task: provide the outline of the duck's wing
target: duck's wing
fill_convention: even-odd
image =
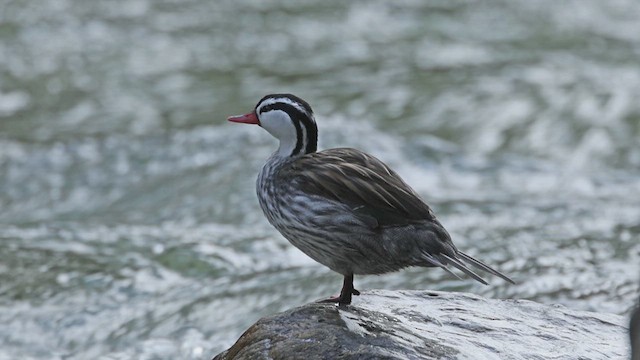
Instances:
[[[355,149],[347,148],[337,148],[305,155],[295,160],[283,173],[286,179],[305,193],[314,195],[345,204],[350,207],[354,215],[361,219],[373,229],[386,226],[400,226],[420,222],[428,222],[433,232],[438,234],[437,239],[447,246],[438,247],[437,253],[425,252],[425,261],[434,266],[440,267],[450,272],[445,265],[452,265],[483,284],[488,283],[466,266],[463,261],[479,269],[500,277],[509,282],[514,283],[510,278],[480,261],[456,249],[451,240],[449,235],[439,222],[430,208],[401,177],[381,161],[374,157]]]
[[[432,211],[413,189],[402,180],[399,175],[377,158],[355,149],[347,148],[335,148],[305,155],[295,160],[287,169],[283,175],[304,192],[343,203],[349,206],[356,215],[361,217],[374,227],[384,226],[405,225],[412,222],[429,220],[434,221],[435,217]]]

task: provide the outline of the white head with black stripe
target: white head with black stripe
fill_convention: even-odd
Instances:
[[[295,157],[317,151],[317,128],[312,109],[306,101],[292,94],[271,94],[262,98],[256,106],[254,111],[243,115],[229,117],[228,121],[259,125],[280,141],[280,146],[276,154],[283,157]]]

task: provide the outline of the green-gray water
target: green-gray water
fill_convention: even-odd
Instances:
[[[412,269],[392,274],[356,278],[357,288],[462,290],[486,296],[522,298],[587,310],[627,314],[637,296],[640,260],[640,3],[630,0],[600,1],[319,1],[151,1],[11,0],[0,3],[0,359],[206,359],[230,345],[248,326],[263,316],[337,293],[342,279],[290,246],[264,219],[254,192],[256,174],[277,143],[261,128],[228,124],[225,116],[249,111],[265,93],[292,92],[312,103],[320,128],[320,147],[351,146],[370,152],[394,167],[432,206],[461,249],[499,268],[517,281],[515,287],[491,277],[492,286],[457,280],[436,269]]]

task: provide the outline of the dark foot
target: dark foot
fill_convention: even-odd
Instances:
[[[336,303],[340,305],[347,305],[351,303],[352,297],[351,294],[353,295],[360,295],[359,291],[355,289],[354,288],[350,294],[344,294],[342,293],[338,296],[336,296],[325,299],[319,301],[317,302],[324,303]]]
[[[352,299],[352,295],[360,295],[360,292],[353,287],[353,275],[346,275],[344,278],[343,287],[339,296],[331,297],[327,299],[321,300],[318,302],[325,303],[336,303],[339,305],[349,305]]]

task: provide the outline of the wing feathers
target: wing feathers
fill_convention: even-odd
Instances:
[[[405,225],[413,221],[435,220],[433,213],[427,204],[394,172],[378,159],[354,149],[344,148],[336,148],[308,154],[296,159],[283,175],[287,177],[287,182],[292,180],[305,192],[339,201],[349,206],[353,209],[358,209],[358,213],[368,216],[375,217],[379,226],[392,225]]]
[[[392,170],[379,160],[358,150],[347,148],[334,148],[301,156],[292,162],[290,166],[281,172],[282,182],[291,184],[308,194],[319,196],[349,206],[354,216],[358,217],[372,229],[387,226],[402,226],[415,223],[440,225],[428,205]],[[439,267],[459,278],[447,267],[448,263],[481,283],[488,283],[461,261],[463,261],[478,269],[495,275],[509,282],[514,283],[510,278],[478,260],[455,249],[451,243],[448,233],[442,228],[437,237],[443,244],[451,244],[451,252],[434,254],[422,253],[423,258],[428,264]]]

